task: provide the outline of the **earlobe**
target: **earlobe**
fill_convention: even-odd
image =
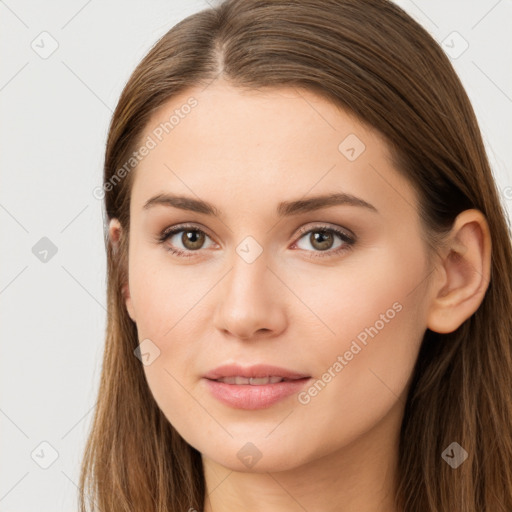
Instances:
[[[115,252],[116,252],[119,242],[121,234],[121,224],[117,218],[112,218],[109,223],[109,227],[108,232],[109,236],[109,240],[113,247]]]
[[[117,253],[119,246],[120,239],[122,234],[122,226],[117,218],[113,218],[110,220],[108,234],[109,232],[109,240],[113,247],[114,253]],[[125,304],[127,311],[131,319],[135,322],[135,314],[130,293],[128,282],[121,287],[122,294]]]
[[[125,284],[122,288],[123,297],[124,299],[126,308],[129,315],[132,320],[132,321],[136,322],[135,313],[133,306],[128,284]]]
[[[430,330],[440,333],[447,333],[455,331],[460,325],[476,311],[482,302],[490,282],[491,264],[491,240],[490,233],[485,216],[479,210],[472,209],[464,211],[457,216],[438,264],[442,278],[435,281],[427,319],[427,326]]]

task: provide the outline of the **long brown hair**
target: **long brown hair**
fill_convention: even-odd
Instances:
[[[133,353],[139,342],[136,327],[127,314],[121,288],[127,282],[129,207],[133,172],[118,173],[137,146],[152,114],[174,96],[192,86],[206,86],[221,77],[239,88],[257,89],[288,86],[315,92],[380,132],[389,145],[397,170],[406,176],[419,194],[421,220],[428,236],[434,241],[451,227],[456,216],[465,209],[478,208],[487,218],[492,240],[491,281],[479,309],[454,332],[441,335],[427,329],[412,376],[401,430],[396,496],[397,510],[408,512],[512,512],[512,313],[512,254],[509,227],[491,171],[474,111],[451,63],[434,39],[405,12],[388,0],[228,0],[192,15],[172,27],[153,47],[132,74],[123,91],[111,121],[105,157],[104,181],[106,220],[118,218],[124,231],[118,250],[114,250],[105,227],[108,280],[108,323],[98,402],[83,461],[80,483],[80,508],[84,512],[88,502],[103,512],[203,510],[206,490],[200,453],[181,438],[159,409],[148,388],[141,363]],[[454,470],[440,455],[454,441],[467,451],[468,459]]]

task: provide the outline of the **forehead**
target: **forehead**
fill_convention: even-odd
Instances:
[[[379,134],[327,100],[303,89],[282,87],[262,90],[246,90],[218,81],[204,88],[191,88],[174,97],[153,114],[144,131],[141,141],[151,147],[136,167],[132,193],[134,206],[141,207],[151,194],[176,190],[205,198],[231,199],[245,197],[245,208],[256,207],[255,201],[291,197],[341,190],[373,199],[374,204],[397,200],[397,195],[408,196],[413,201],[411,188],[394,169],[388,147]]]

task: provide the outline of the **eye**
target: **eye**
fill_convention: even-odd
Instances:
[[[350,250],[355,243],[355,237],[340,229],[323,225],[319,225],[308,229],[303,227],[298,233],[302,235],[299,240],[309,235],[307,239],[311,245],[316,250],[312,251],[300,247],[298,248],[312,253],[310,257],[325,257],[334,256],[346,251]],[[174,227],[165,229],[157,238],[158,242],[164,245],[165,249],[174,254],[184,257],[191,257],[202,248],[206,238],[210,238],[204,231],[194,226],[179,225]],[[336,237],[342,241],[334,250],[332,246]],[[298,242],[295,242],[294,246],[298,246]],[[166,241],[172,241],[168,245]],[[175,236],[181,233],[180,237]],[[178,240],[171,240],[176,237]]]
[[[302,235],[299,241],[309,235],[306,239],[316,251],[310,251],[312,257],[327,257],[337,255],[351,249],[355,243],[355,238],[346,232],[338,228],[328,227],[330,226],[322,225],[308,229],[303,227],[300,231]],[[333,249],[332,247],[336,237],[341,240],[341,243]],[[294,245],[298,245],[298,241]],[[303,247],[298,248],[303,249]]]
[[[164,230],[158,238],[158,241],[164,245],[165,249],[177,255],[186,257],[193,256],[192,252],[196,252],[201,249],[206,237],[211,238],[203,231],[196,227],[182,225]],[[176,237],[177,241],[172,241],[172,245],[165,244],[166,241],[171,240],[179,233],[182,233],[180,237]],[[176,247],[178,241],[183,247]]]

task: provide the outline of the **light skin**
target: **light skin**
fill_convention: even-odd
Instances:
[[[150,338],[161,354],[143,370],[158,405],[181,436],[202,454],[208,494],[203,507],[206,512],[258,511],[395,512],[393,502],[399,431],[412,370],[426,329],[444,333],[453,331],[478,309],[489,283],[491,242],[487,222],[478,210],[467,210],[458,216],[444,246],[429,260],[417,210],[418,198],[410,183],[394,169],[384,139],[348,114],[308,91],[289,88],[245,92],[219,80],[204,89],[193,88],[175,97],[153,115],[143,138],[194,95],[199,104],[138,164],[131,194],[128,283],[123,289],[129,315],[136,324],[140,341]],[[272,364],[310,375],[317,382],[366,328],[378,325],[377,331],[330,381],[304,405],[295,394],[263,410],[240,410],[221,403],[209,393],[201,376],[222,364]],[[343,204],[283,217],[276,215],[277,204],[335,192],[349,193],[371,204],[375,209]],[[208,201],[221,212],[220,218],[160,204],[143,208],[149,198],[167,193]],[[187,228],[160,244],[155,240],[164,229],[186,222],[205,233],[203,243],[186,239]],[[321,244],[312,236],[324,225],[356,236],[353,247],[335,255],[344,242],[335,232]],[[364,150],[353,162],[337,147],[351,133],[366,145]],[[249,264],[235,249],[250,235],[263,252]],[[249,468],[236,454],[250,441],[262,456]],[[109,232],[113,245],[124,235],[117,219],[111,221]],[[165,246],[186,250],[190,257],[172,255]],[[314,233],[298,233],[303,226]]]

